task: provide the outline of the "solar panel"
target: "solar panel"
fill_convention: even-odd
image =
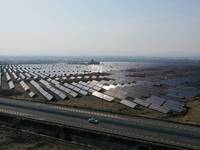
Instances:
[[[71,84],[75,86],[79,83],[74,82]]]
[[[48,94],[45,95],[45,96],[50,102],[53,98],[53,96],[48,93]]]
[[[101,89],[101,88],[97,86],[93,86],[95,87],[91,87],[96,91],[100,91]]]
[[[88,76],[84,76],[85,79],[88,79],[90,77]]]
[[[64,93],[60,92],[58,95],[59,97],[63,99],[63,100],[67,98],[67,97]]]
[[[99,83],[95,85],[99,86],[98,87],[102,88],[103,86],[103,84]]]
[[[29,94],[30,97],[34,97],[36,94],[35,93],[31,91]]]
[[[26,72],[25,74],[29,80],[31,77],[31,75],[30,74]]]
[[[78,95],[79,94],[73,91],[72,90],[69,94],[73,97],[77,97]]]
[[[128,96],[125,94],[128,94],[124,91],[120,91],[122,92],[118,92],[112,97],[115,97],[119,99],[124,99]]]
[[[43,84],[51,91],[59,97],[64,100],[64,99],[68,98],[67,97],[64,93],[53,87],[46,81],[42,79],[42,80],[39,81]]]
[[[15,87],[13,82],[11,81],[9,81],[8,86],[9,84],[9,89],[11,90],[15,88],[13,87]]]
[[[73,80],[76,78],[72,76],[71,75],[70,79]]]
[[[80,76],[78,76],[77,79],[82,79],[82,77]]]
[[[46,86],[49,85],[49,82],[45,81],[46,80],[41,79],[39,82]]]
[[[178,112],[182,112],[184,110],[184,106],[180,103],[175,103],[174,105],[174,101],[169,100],[167,101],[166,102],[163,106],[164,107],[166,107],[173,111]]]
[[[19,75],[24,81],[25,77],[21,72]]]
[[[60,78],[55,78],[56,81],[60,80],[58,79]]]
[[[82,87],[83,89],[83,85],[79,84],[76,84],[77,87],[81,89]]]
[[[168,108],[155,106],[151,105],[149,108],[157,111],[162,113],[167,114],[170,110]]]
[[[16,74],[13,72],[12,73],[12,74],[15,80],[18,78]]]
[[[149,105],[152,103],[149,103],[144,100],[136,98],[135,100],[134,98],[134,102],[145,107],[151,106]]]
[[[51,83],[55,84],[55,85],[60,83],[60,82],[55,80],[51,80]]]
[[[86,82],[80,81],[79,83],[86,86],[88,84]]]
[[[103,99],[110,102],[114,100],[114,97],[109,96],[107,95],[103,95]]]
[[[99,92],[96,91],[91,94],[96,97],[97,97],[110,102],[114,100],[114,98],[110,96],[103,94]]]
[[[77,92],[78,92],[82,89],[75,87],[74,87],[73,90]]]
[[[99,92],[95,91],[91,94],[94,96],[102,99],[103,98],[103,94]]]
[[[23,81],[21,81],[20,84],[25,91],[28,91],[30,89],[28,85]]]
[[[85,96],[89,93],[88,92],[84,90],[80,90],[79,93]]]
[[[66,87],[72,89],[76,87],[72,85],[67,83],[64,83],[64,87],[65,85]]]
[[[89,90],[89,87],[83,86],[82,90],[83,89],[87,91]]]
[[[95,90],[93,89],[89,89],[90,94],[91,93],[95,92]]]
[[[111,87],[106,85],[102,87],[103,89],[107,90],[111,89],[109,88]]]
[[[128,100],[124,99],[125,100],[121,100],[120,103],[129,107],[134,108],[138,105],[137,104]]]
[[[93,79],[94,79],[98,78],[95,76],[90,77]]]
[[[87,86],[91,88],[95,86],[95,84],[91,83],[87,85]]]
[[[109,91],[105,91],[105,94],[110,96],[114,96],[115,95],[115,91],[107,90]]]
[[[10,81],[11,79],[10,75],[7,73],[6,72],[6,77],[7,81]]]
[[[66,77],[62,77],[63,80],[66,80],[68,78]]]
[[[61,90],[65,91],[68,95],[71,91],[71,90],[65,87],[58,84],[54,85]]]
[[[148,103],[152,103],[150,104],[156,106],[161,106],[166,100],[166,99],[158,97],[159,96],[151,96],[150,98],[146,99],[147,104]]]

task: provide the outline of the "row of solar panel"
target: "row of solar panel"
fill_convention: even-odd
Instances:
[[[109,65],[105,65],[104,63],[103,67],[104,65],[103,69],[99,64],[99,68],[98,66],[96,67],[91,67],[88,65],[69,64],[55,64],[57,65],[51,64],[23,64],[21,65],[4,65],[4,68],[8,69],[11,68],[9,69],[14,69],[19,68],[23,70],[23,69],[30,70],[34,70],[38,69],[43,70],[50,72],[56,71],[56,72],[69,71],[74,70],[71,72],[75,71],[73,72],[83,72],[81,73],[88,72],[99,72],[103,70],[104,71],[108,71],[117,70],[112,67],[114,66]],[[114,67],[117,68],[117,67],[118,66]],[[53,71],[52,70],[53,68]]]
[[[27,91],[31,89],[30,88],[24,81],[21,81],[20,84],[23,88],[26,92]]]
[[[29,91],[31,92],[29,92],[29,96],[32,97],[34,97],[36,94],[32,91],[30,91],[30,90],[30,87],[24,82],[26,81],[20,81],[20,85],[21,85],[25,92]]]
[[[47,78],[52,75],[42,73],[34,72],[36,73],[30,72],[25,72],[25,74],[22,70],[19,74],[19,78],[15,72],[13,72],[10,70],[12,72],[10,72],[13,76],[15,80],[19,81],[20,80],[29,80],[33,77],[34,80],[38,79],[39,77],[43,79]],[[92,79],[100,78],[102,79],[106,77],[102,76],[96,76],[92,75],[94,76],[82,76],[84,77],[78,76],[74,76],[66,77],[66,76],[58,78],[57,76],[55,79],[56,80],[58,80],[63,79],[61,80],[65,79],[63,80],[70,79],[70,80],[77,79],[83,79],[81,78],[87,79],[91,78]],[[6,74],[7,81],[10,81],[11,79],[11,77],[7,71]]]
[[[139,99],[137,98],[132,101],[142,106],[147,107],[154,110],[158,111],[162,113],[166,113],[164,114],[171,112],[175,112],[179,113],[185,110],[184,105],[184,103],[178,101],[174,101],[172,100],[159,97],[155,96],[151,96],[151,97],[145,100]]]
[[[43,95],[46,99],[50,101],[54,99],[54,96],[53,96],[43,89],[38,83],[33,80],[31,80],[30,83]]]
[[[39,81],[39,82],[43,84],[45,87],[46,85],[46,88],[62,99],[63,99],[63,100],[67,98],[67,94],[66,96],[64,93],[50,85],[51,84],[46,81],[42,79]]]
[[[32,64],[33,65],[7,65],[3,66],[4,69],[8,69],[9,71],[13,70],[15,72],[17,71],[22,73],[25,72],[41,72],[46,73],[57,76],[61,76],[73,74],[72,75],[78,74],[82,75],[90,73],[97,73],[102,72],[100,68],[96,70],[95,68],[92,68],[88,66],[81,65],[80,64],[78,68],[77,65],[70,65],[70,67],[64,67],[63,67],[59,65],[55,65],[55,66],[50,64],[48,65],[38,65],[36,66]],[[104,69],[104,73],[106,71],[110,71],[113,69],[106,69],[106,66]],[[63,66],[67,65],[68,66],[68,64],[66,64]],[[95,76],[94,77],[95,79]]]

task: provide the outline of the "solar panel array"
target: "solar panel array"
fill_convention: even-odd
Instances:
[[[31,64],[9,65],[2,65],[1,70],[0,79],[1,79],[3,74],[4,75],[10,90],[15,88],[14,82],[15,84],[19,83],[24,90],[25,91],[30,91],[29,97],[33,97],[37,94],[30,90],[31,88],[30,83],[42,95],[48,100],[59,99],[65,99],[69,96],[74,98],[84,96],[91,95],[110,102],[114,101],[121,104],[131,108],[135,108],[138,104],[139,105],[164,113],[175,112],[182,113],[185,109],[184,98],[190,98],[194,97],[200,93],[198,89],[183,86],[181,85],[190,82],[200,81],[198,77],[181,77],[177,79],[168,79],[161,82],[141,81],[139,80],[135,81],[131,81],[131,78],[127,76],[124,72],[120,72],[117,74],[113,74],[110,76],[102,74],[101,73],[113,72],[119,70],[125,70],[129,68],[125,62],[125,64],[111,63],[112,64],[107,63],[106,65],[90,65],[68,64]],[[156,94],[154,84],[166,84],[171,87],[167,90],[167,95],[162,95],[162,98],[157,96],[151,96]],[[1,80],[0,81],[0,85],[2,84]]]

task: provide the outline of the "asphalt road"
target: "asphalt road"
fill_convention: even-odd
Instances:
[[[135,117],[125,117],[120,115],[116,115],[105,113],[76,109],[50,105],[45,104],[35,103],[24,101],[13,100],[4,98],[0,98],[0,112],[39,120],[43,120],[57,123],[64,124],[85,129],[87,129],[114,134],[127,137],[136,138],[149,141],[178,146],[181,147],[193,149],[200,149],[200,128],[198,127],[179,124],[168,122]],[[99,120],[99,124],[92,124],[88,122],[88,118],[93,117]]]

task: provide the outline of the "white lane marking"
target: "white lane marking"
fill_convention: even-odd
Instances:
[[[11,110],[3,109],[1,107],[0,112],[9,114],[13,114],[19,116],[30,116],[30,114],[19,112]]]

